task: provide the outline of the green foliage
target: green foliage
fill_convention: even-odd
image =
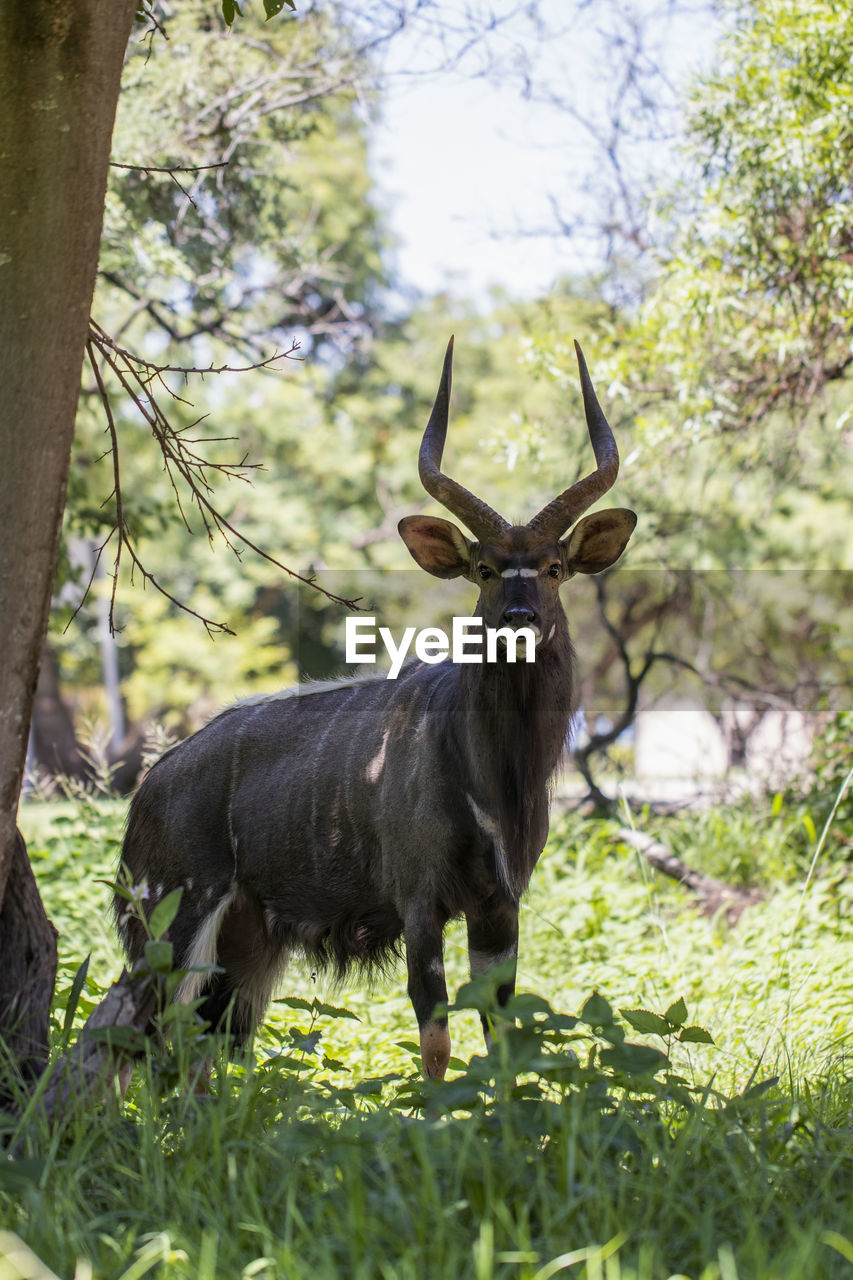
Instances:
[[[297,18],[266,24],[252,4],[228,38],[206,0],[190,0],[166,18],[167,40],[146,41],[131,53],[123,78],[114,141],[114,158],[101,254],[101,277],[95,310],[112,332],[120,322],[122,345],[172,343],[168,363],[208,364],[191,356],[223,351],[216,342],[225,342],[232,365],[235,350],[248,351],[251,337],[261,334],[287,348],[295,325],[332,337],[343,310],[360,312],[384,276],[379,253],[383,241],[366,168],[364,119],[355,100],[358,86],[370,76],[369,63],[344,17],[334,6],[314,7]],[[193,349],[178,342],[193,333],[202,341]],[[334,189],[347,191],[346,201],[330,197]]]
[[[278,15],[286,5],[292,11],[296,10],[295,0],[263,0],[264,12],[268,20]],[[242,7],[236,0],[222,0],[222,12],[226,24],[230,28],[238,15],[242,17]]]
[[[63,972],[71,979],[88,955],[93,975],[115,972],[118,954],[112,920],[105,909],[106,895],[103,882],[113,878],[118,864],[126,812],[126,802],[100,799],[85,794],[77,798],[47,803],[24,802],[21,820],[25,825],[28,848],[43,899],[49,904],[49,915],[60,936],[60,988],[56,995],[64,1008],[71,988],[61,988]],[[87,1017],[92,1007],[84,1002],[80,1009]]]
[[[850,181],[853,21],[849,7],[828,1],[806,6],[795,0],[733,0],[713,71],[695,81],[686,104],[687,136],[680,179],[660,195],[656,275],[643,306],[604,317],[586,354],[621,447],[620,501],[636,509],[640,519],[626,565],[656,565],[661,572],[647,576],[645,605],[611,612],[638,670],[649,651],[662,650],[697,667],[692,686],[682,674],[679,691],[699,696],[717,713],[722,700],[761,690],[814,716],[826,694],[849,703],[851,566],[850,371],[853,366],[853,218]],[[563,383],[574,378],[573,333],[557,324],[532,340],[530,358],[537,369]],[[649,675],[644,697],[672,688],[678,678],[672,663],[663,663]],[[616,677],[596,662],[596,685]]]
[[[832,841],[843,848],[848,859],[853,851],[853,787],[850,774],[853,769],[853,711],[844,707],[825,714],[816,739],[812,759],[814,775],[809,798],[813,803],[817,822],[821,827],[834,811]]]
[[[664,539],[660,558],[697,567],[849,567],[853,553],[846,516],[853,493],[845,457],[849,449],[849,372],[853,358],[853,210],[850,182],[853,22],[849,7],[827,1],[805,6],[794,0],[732,0],[713,71],[696,80],[686,105],[687,133],[681,181],[660,195],[657,278],[639,314],[614,314],[603,328],[591,368],[610,375],[609,401],[619,395],[634,426],[633,448],[619,483],[635,489],[646,531]],[[536,351],[541,364],[563,378],[573,370],[570,334],[547,334]]]
[[[764,394],[807,397],[807,387],[794,376],[798,365],[816,363],[824,377],[835,377],[850,361],[850,326],[853,279],[849,251],[853,244],[853,199],[850,186],[850,162],[853,143],[849,117],[853,82],[849,52],[853,46],[853,18],[847,7],[820,1],[805,8],[788,0],[751,0],[731,5],[733,29],[721,44],[717,70],[697,92],[690,122],[692,143],[704,162],[708,219],[693,243],[703,242],[708,270],[729,283],[724,289],[728,312],[716,320],[732,323],[743,358],[753,357],[751,374],[743,366],[741,376],[764,381]],[[766,357],[775,357],[776,371],[771,381],[765,368]],[[734,307],[735,280],[745,305]]]
[[[817,392],[850,368],[853,289],[853,206],[850,183],[853,22],[849,9],[826,0],[805,7],[794,0],[734,0],[728,6],[730,27],[720,44],[713,72],[695,84],[688,108],[687,178],[674,197],[675,234],[664,251],[660,279],[637,328],[628,330],[624,364],[632,383],[656,388],[665,398],[651,410],[650,428],[661,421],[684,435],[741,432],[747,438],[732,445],[748,466],[762,462],[767,475],[789,483],[817,461],[815,435],[798,439],[784,425],[788,410],[799,427]],[[823,454],[837,460],[843,450],[848,391],[838,402],[827,401],[828,419],[820,440]]]
[[[424,1257],[436,1276],[543,1279],[575,1265],[581,1275],[652,1280],[668,1278],[844,1276],[853,1228],[849,1204],[851,1092],[843,1055],[849,1024],[850,896],[844,884],[818,875],[801,904],[799,888],[779,888],[731,928],[693,913],[679,888],[655,875],[614,840],[614,826],[564,815],[538,868],[522,919],[520,991],[509,1010],[494,1007],[499,972],[466,982],[462,930],[448,936],[455,1060],[445,1084],[421,1080],[402,974],[375,992],[348,991],[345,1004],[295,963],[287,977],[290,995],[275,1004],[250,1055],[228,1064],[218,1042],[174,1021],[167,1042],[152,1041],[124,1104],[70,1118],[60,1134],[28,1125],[24,1147],[0,1172],[1,1219],[59,1276],[90,1270],[96,1280],[144,1275],[309,1277],[423,1275]],[[75,973],[104,909],[106,887],[96,882],[119,832],[117,809],[102,803],[24,810],[22,818],[49,911],[60,923],[62,964]],[[772,874],[800,875],[799,855],[783,839],[790,814],[783,799],[773,812],[703,815],[661,821],[660,837],[672,845],[693,826],[692,858],[701,866],[716,844],[741,850],[777,845]],[[56,1006],[57,1047],[76,997],[81,1018],[118,967],[100,952]],[[186,1093],[204,1054],[214,1060],[210,1095]],[[483,1013],[495,1031],[485,1054],[478,1025]],[[76,893],[69,897],[69,858],[74,860]],[[757,879],[770,868],[762,854]]]

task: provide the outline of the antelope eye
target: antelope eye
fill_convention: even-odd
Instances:
[[[561,576],[562,570],[560,563],[552,563],[547,570],[549,576],[553,578],[558,578]]]
[[[480,564],[477,571],[480,579],[484,581],[490,579],[493,575],[493,570],[488,566],[484,564]]]

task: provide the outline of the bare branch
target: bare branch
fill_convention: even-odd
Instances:
[[[193,207],[198,208],[191,194],[175,175],[179,173],[191,173],[195,174],[207,170],[215,170],[227,167],[228,161],[224,160],[219,162],[190,166],[152,166],[130,164],[111,161],[109,166],[120,169],[139,172],[149,175],[156,173],[168,175]]]
[[[171,175],[175,173],[195,173],[203,171],[227,167],[227,161],[195,165],[180,165],[162,166],[130,164],[110,160],[110,167],[141,172],[148,174],[153,173],[161,173]]]
[[[271,356],[248,365],[235,366],[223,365],[194,366],[161,364],[147,360],[143,357],[120,346],[92,319],[90,325],[93,340],[101,350],[105,347],[112,351],[130,368],[147,371],[149,377],[159,377],[167,373],[176,373],[186,377],[193,375],[203,376],[209,374],[217,375],[225,373],[243,373],[272,367],[276,361],[283,359],[302,359],[295,354],[301,349],[301,343],[295,338],[286,351],[277,351]]]
[[[245,472],[260,465],[249,463],[245,455],[239,462],[217,462],[197,452],[194,445],[225,441],[230,437],[188,437],[187,432],[202,420],[177,428],[163,409],[151,386],[159,384],[167,394],[187,404],[165,381],[164,375],[170,373],[186,377],[270,367],[277,359],[293,356],[300,346],[295,340],[290,349],[247,367],[217,366],[198,367],[159,365],[119,346],[95,321],[91,321],[87,352],[106,420],[113,466],[113,489],[110,495],[115,504],[115,519],[113,527],[97,551],[96,566],[106,546],[117,533],[109,616],[110,631],[115,634],[115,606],[123,551],[127,552],[133,570],[177,607],[199,620],[211,636],[218,632],[233,633],[226,624],[206,617],[175,597],[143,563],[128,521],[123,499],[118,432],[103,368],[108,368],[118,382],[123,394],[147,423],[159,447],[180,516],[189,532],[191,528],[185,505],[187,496],[199,513],[210,543],[217,532],[238,558],[243,552],[234,544],[238,541],[291,577],[319,591],[331,601],[352,609],[358,608],[358,601],[335,595],[318,584],[315,577],[300,575],[263,549],[223,515],[213,502],[213,476],[249,481]],[[92,573],[74,617],[89,593],[94,577]]]

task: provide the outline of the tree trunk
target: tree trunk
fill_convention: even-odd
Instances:
[[[26,1079],[34,1079],[47,1063],[49,1034],[49,1012],[55,984],[57,964],[57,936],[45,913],[38,891],[23,839],[17,832],[14,845],[13,860],[0,917],[0,1024],[9,1053]]]
[[[65,699],[60,680],[59,664],[52,646],[47,642],[44,646],[32,714],[28,768],[36,766],[48,776],[59,776],[81,782],[91,781],[97,776],[101,761],[96,762],[85,753],[77,739],[72,711]],[[133,788],[142,768],[145,731],[142,725],[133,725],[117,738],[113,736],[105,750],[103,764],[109,768],[111,788],[119,794],[128,794]]]
[[[0,825],[0,892],[4,954],[20,956],[24,968],[0,967],[0,1011],[14,1011],[21,987],[32,993],[53,977],[43,948],[32,946],[32,897],[37,894],[15,825],[30,721],[54,578],[89,313],[96,275],[112,132],[124,56],[137,0],[0,0],[0,299],[0,351],[3,355],[0,382]]]
[[[0,193],[0,347],[4,366],[0,385],[0,605],[0,721],[0,904],[14,853],[16,814],[32,708],[55,571],[77,400],[101,234],[111,138],[124,55],[135,11],[135,0],[76,0],[65,5],[51,0],[0,0],[0,155],[4,159]]]
[[[84,781],[91,776],[92,771],[83,756],[76,735],[72,714],[64,699],[60,684],[58,662],[51,646],[48,642],[43,649],[32,715],[30,741],[31,761],[49,774]]]

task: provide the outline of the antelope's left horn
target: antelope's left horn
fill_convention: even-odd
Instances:
[[[526,526],[532,531],[546,535],[556,540],[599,498],[611,488],[617,478],[619,466],[619,456],[614,436],[597,399],[580,345],[575,341],[587,426],[597,465],[596,470],[575,483],[541,510]]]

